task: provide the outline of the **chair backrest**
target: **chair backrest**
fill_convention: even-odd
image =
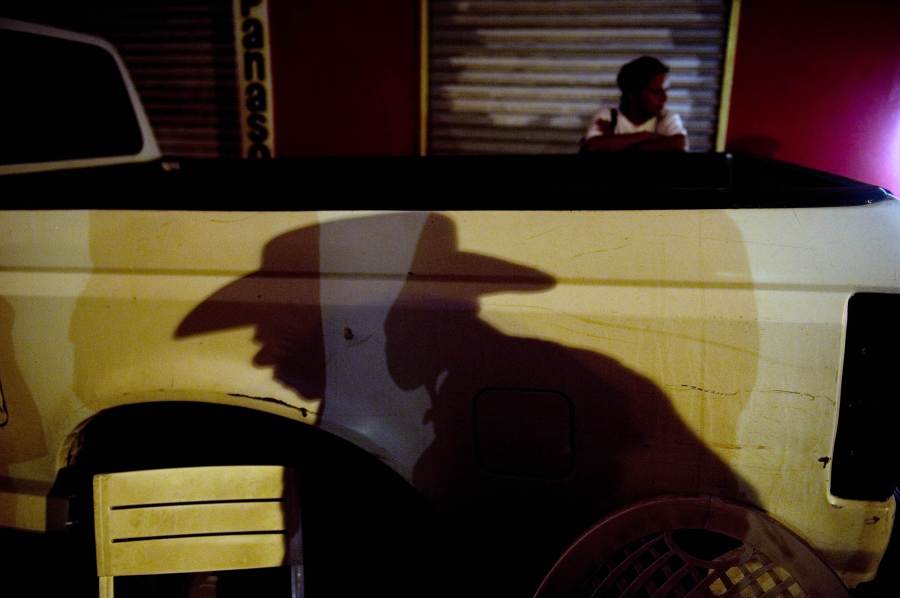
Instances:
[[[136,471],[95,475],[93,482],[98,576],[103,577],[270,567],[295,564],[299,527],[296,523],[296,505],[292,471],[281,466],[219,466]]]

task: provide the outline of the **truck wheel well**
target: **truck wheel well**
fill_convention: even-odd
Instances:
[[[168,402],[119,406],[99,413],[78,428],[72,463],[60,473],[56,490],[71,496],[70,516],[86,541],[92,536],[91,476],[101,472],[207,465],[262,464],[288,465],[298,471],[301,513],[308,588],[320,586],[327,593],[341,587],[341,594],[361,591],[363,580],[384,579],[384,571],[397,568],[398,558],[405,560],[403,583],[416,583],[415,578],[425,576],[427,534],[433,520],[423,498],[401,477],[376,458],[348,442],[318,428],[252,409],[200,403]],[[355,574],[346,575],[350,565]]]
[[[247,464],[296,464],[310,461],[312,456],[321,459],[358,461],[361,467],[367,464],[377,468],[381,464],[357,447],[318,428],[250,408],[195,402],[162,402],[125,405],[101,411],[82,424],[75,434],[71,461],[78,466],[97,472],[204,465]]]

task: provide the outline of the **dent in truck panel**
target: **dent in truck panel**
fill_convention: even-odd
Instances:
[[[244,398],[265,403],[270,403],[287,407],[298,411],[304,419],[310,416],[310,411],[304,407],[299,407],[284,401],[270,397],[262,397],[254,396],[238,393],[228,393],[228,396],[239,398]]]

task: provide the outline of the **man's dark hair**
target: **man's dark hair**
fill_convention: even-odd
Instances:
[[[617,77],[617,84],[622,93],[628,95],[639,93],[651,80],[655,76],[668,73],[670,69],[658,59],[648,56],[643,56],[625,64],[620,70]]]

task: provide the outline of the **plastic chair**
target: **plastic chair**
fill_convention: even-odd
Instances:
[[[136,471],[95,475],[93,479],[95,531],[100,598],[113,598],[115,576],[143,575],[291,566],[292,597],[303,598],[303,586],[297,503],[293,471],[279,466],[217,466]]]

